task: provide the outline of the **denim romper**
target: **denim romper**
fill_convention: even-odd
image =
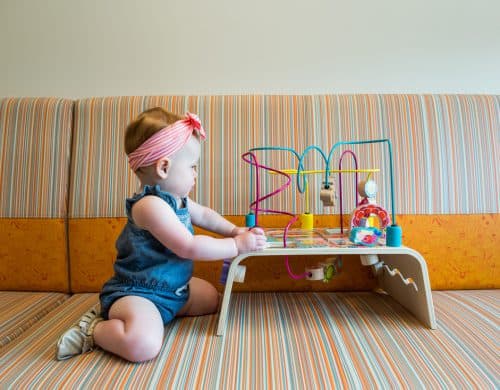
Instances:
[[[117,299],[127,296],[139,296],[147,299],[154,303],[161,315],[164,324],[171,321],[187,301],[189,294],[189,288],[188,284],[193,272],[193,260],[181,258],[167,248],[146,230],[137,227],[132,220],[131,213],[132,206],[145,196],[150,195],[157,196],[164,200],[174,211],[180,220],[192,234],[194,233],[187,205],[187,198],[183,199],[184,208],[177,208],[177,203],[174,197],[157,186],[146,185],[141,193],[127,199],[126,204],[127,223],[116,242],[117,256],[114,266],[114,276],[104,284],[100,297],[102,315],[104,319],[108,319],[109,310],[111,306]]]

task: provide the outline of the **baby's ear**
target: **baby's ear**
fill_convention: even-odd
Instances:
[[[158,160],[155,165],[156,170],[156,174],[162,179],[165,179],[168,175],[169,168],[171,163],[169,158],[165,157]]]

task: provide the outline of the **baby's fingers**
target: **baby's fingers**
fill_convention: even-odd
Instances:
[[[267,240],[266,236],[262,235],[256,235],[255,238],[256,242],[266,242]]]
[[[256,227],[251,229],[251,232],[256,235],[263,236],[265,235],[264,230],[261,228]]]
[[[265,248],[267,240],[266,240],[265,236],[258,236],[256,239],[256,246],[257,250],[261,250]]]

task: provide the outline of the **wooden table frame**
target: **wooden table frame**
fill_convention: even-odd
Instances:
[[[407,309],[419,320],[430,329],[436,329],[436,322],[426,262],[418,252],[408,247],[377,247],[338,248],[334,247],[298,248],[268,248],[262,251],[243,254],[238,256],[232,261],[227,276],[217,329],[217,336],[223,336],[227,325],[227,318],[233,284],[238,266],[245,259],[257,256],[261,257],[291,255],[302,255],[306,256],[317,255],[358,255],[363,265],[371,267],[376,276],[379,287],[386,292],[394,299]]]

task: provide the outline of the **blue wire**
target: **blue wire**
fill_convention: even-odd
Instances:
[[[313,145],[311,145],[306,148],[302,154],[299,159],[299,166],[297,170],[297,186],[300,193],[303,193],[305,189],[301,189],[299,182],[299,176],[304,176],[305,178],[305,175],[300,175],[300,172],[305,169],[303,169],[303,165],[302,162],[307,153],[311,150],[316,150],[320,153],[326,165],[328,163],[327,159],[322,149],[317,146]],[[328,186],[328,177],[327,175],[325,182],[325,186]]]
[[[268,150],[281,151],[286,151],[290,152],[299,160],[299,164],[298,171],[301,170],[300,171],[304,170],[300,157],[298,153],[295,149],[291,148],[283,147],[275,147],[270,146],[266,147],[257,147],[249,149],[250,152],[257,151],[264,151]],[[250,181],[250,192],[253,193],[253,169],[251,170]],[[297,175],[297,185],[300,193],[301,193],[305,192],[301,188],[299,184],[299,175]],[[307,180],[307,179],[304,174],[303,176],[302,174],[303,184],[304,188],[305,187]]]

